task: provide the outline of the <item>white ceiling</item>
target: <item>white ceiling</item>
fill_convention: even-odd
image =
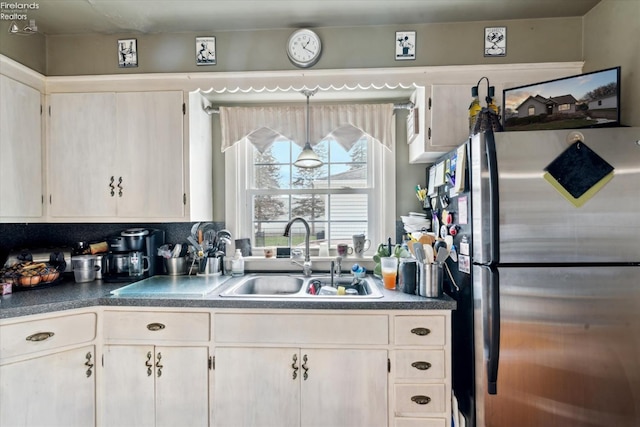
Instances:
[[[124,0],[37,0],[38,9],[26,11],[27,18],[36,20],[38,31],[47,35],[96,33],[145,33],[250,30],[280,28],[357,26],[374,25],[406,25],[424,23],[509,20],[516,19],[583,16],[601,0],[286,0]]]

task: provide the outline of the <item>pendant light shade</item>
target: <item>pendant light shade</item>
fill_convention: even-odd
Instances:
[[[306,90],[300,91],[307,97],[306,120],[306,141],[302,151],[294,163],[294,166],[301,168],[316,168],[322,165],[323,163],[318,156],[313,150],[310,143],[310,125],[309,102],[309,98],[316,93],[317,89],[312,91]]]

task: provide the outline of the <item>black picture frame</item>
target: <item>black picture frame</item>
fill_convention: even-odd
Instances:
[[[502,110],[504,131],[570,129],[620,126],[620,99],[621,67],[610,68],[527,85],[504,89]]]
[[[196,37],[195,47],[196,61],[197,66],[216,65],[217,61],[216,56],[216,38],[212,36],[207,37]]]
[[[138,66],[138,58],[137,39],[118,39],[118,64],[119,68],[134,68]]]
[[[416,31],[397,31],[395,34],[395,61],[406,60],[416,60]]]

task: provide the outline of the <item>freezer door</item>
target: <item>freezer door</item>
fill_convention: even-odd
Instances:
[[[579,263],[640,262],[640,213],[640,128],[580,129],[583,143],[614,167],[614,177],[581,207],[576,207],[562,196],[552,185],[543,178],[545,168],[570,146],[567,139],[572,130],[554,131],[506,132],[494,134],[497,171],[493,171],[483,144],[490,139],[479,136],[474,137],[471,142],[472,214],[474,229],[474,261],[480,263],[498,262],[490,258],[491,238],[499,241],[499,263]],[[492,198],[498,201],[497,214],[498,220],[491,216]],[[490,183],[492,176],[497,173],[497,186]],[[499,223],[499,231],[490,229]]]
[[[476,414],[478,427],[534,427],[561,426],[584,427],[640,427],[640,287],[638,283],[640,267],[627,267],[499,268],[499,361],[495,396],[488,393],[487,382],[488,329],[477,326],[475,331],[476,377]],[[485,267],[475,266],[474,271],[474,317],[476,325],[482,325],[485,310],[491,311],[490,293],[487,288]]]

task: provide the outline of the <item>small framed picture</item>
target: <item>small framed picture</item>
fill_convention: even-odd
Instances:
[[[484,50],[484,57],[501,57],[506,56],[506,27],[485,27]]]
[[[196,49],[196,65],[216,65],[216,56],[215,37],[197,37],[195,49]]]
[[[118,64],[120,68],[130,68],[138,66],[137,41],[136,39],[122,39],[118,41]]]
[[[395,33],[395,60],[416,60],[416,31],[400,31]]]

